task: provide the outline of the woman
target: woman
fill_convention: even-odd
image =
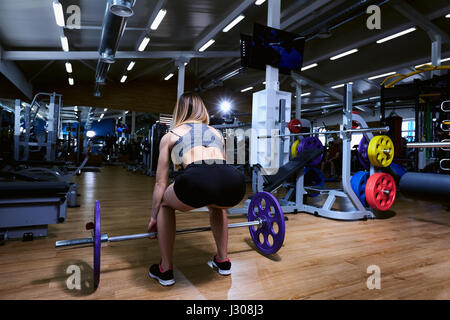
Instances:
[[[244,197],[246,188],[245,179],[242,173],[230,165],[225,164],[225,145],[222,135],[216,130],[209,126],[209,116],[203,101],[197,94],[188,92],[180,96],[175,107],[173,115],[173,128],[161,140],[153,198],[152,214],[148,229],[149,233],[157,231],[161,257],[160,263],[150,266],[149,276],[158,280],[161,285],[171,285],[175,283],[173,275],[173,250],[176,230],[175,215],[175,210],[186,211],[206,206],[209,210],[211,227],[217,248],[217,253],[208,264],[222,275],[231,275],[231,263],[227,256],[228,229],[226,209],[237,205]],[[175,166],[183,167],[182,172],[176,178],[174,183],[168,185],[169,163],[171,159]]]

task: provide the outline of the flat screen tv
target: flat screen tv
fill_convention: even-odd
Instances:
[[[241,63],[243,67],[253,68],[265,70],[267,64],[268,65],[278,68],[281,73],[290,74],[290,70],[301,71],[302,66],[305,38],[296,34],[258,24],[254,24],[253,36],[245,35],[241,34]]]

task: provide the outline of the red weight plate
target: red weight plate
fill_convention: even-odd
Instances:
[[[375,173],[371,176],[370,176],[367,182],[365,190],[366,200],[370,207],[381,211],[385,211],[391,208],[395,200],[396,196],[396,186],[394,178],[390,175],[386,173]]]
[[[295,119],[290,120],[288,124],[288,129],[289,129],[291,133],[300,133],[302,128],[301,121],[299,119],[293,118]]]

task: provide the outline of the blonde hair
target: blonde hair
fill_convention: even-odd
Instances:
[[[173,112],[173,118],[172,127],[175,128],[185,123],[190,122],[199,122],[209,124],[209,115],[207,110],[200,96],[193,92],[184,92],[178,99]]]

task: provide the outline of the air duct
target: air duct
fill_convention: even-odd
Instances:
[[[124,32],[128,18],[134,14],[132,9],[135,3],[135,0],[108,0],[106,6],[103,22],[101,38],[99,48],[99,57],[96,69],[95,81],[96,81],[94,96],[100,96],[99,85],[106,85],[106,76],[111,64],[115,62],[115,55]]]

